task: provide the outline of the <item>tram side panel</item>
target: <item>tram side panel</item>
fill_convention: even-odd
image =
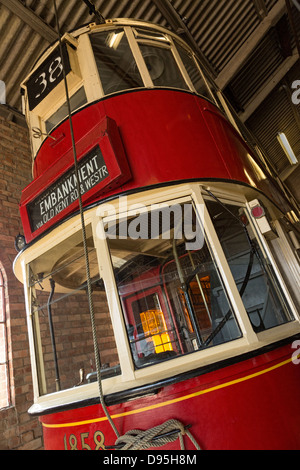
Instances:
[[[85,205],[114,195],[170,182],[181,182],[189,180],[213,180],[232,181],[255,185],[284,208],[285,202],[268,175],[264,180],[255,170],[249,150],[218,110],[211,104],[200,98],[187,93],[168,90],[145,90],[125,93],[91,105],[74,114],[73,122],[79,162],[98,146],[103,158],[103,165],[106,169],[100,184],[83,193],[83,201]],[[64,121],[51,134],[57,141],[48,138],[41,147],[34,162],[34,180],[23,192],[21,203],[21,215],[27,242],[35,238],[76,210],[77,204],[71,194],[65,194],[66,205],[60,200],[60,207],[48,198],[47,205],[53,211],[45,218],[39,197],[43,196],[41,189],[50,193],[52,187],[73,163],[72,148],[68,121]],[[29,211],[32,204],[38,211],[40,225],[33,226]],[[105,123],[114,122],[114,132]],[[83,184],[90,185],[85,172]],[[110,144],[106,145],[108,136]]]
[[[108,406],[109,412],[119,432],[123,434],[132,429],[146,430],[159,425],[170,419],[176,419],[191,426],[189,430],[203,450],[295,450],[300,448],[300,443],[298,430],[300,423],[300,412],[299,401],[295,392],[300,386],[300,379],[297,366],[291,362],[291,345],[289,344],[278,349],[232,365],[201,374],[163,387],[159,384],[154,392],[131,401],[125,401],[121,404]],[[43,416],[40,419],[43,425],[46,449],[77,450],[85,449],[104,450],[115,443],[116,437],[99,404]],[[178,440],[160,448],[164,450],[177,450]],[[184,439],[187,451],[196,449],[185,435]],[[277,397],[281,397],[280,407]]]

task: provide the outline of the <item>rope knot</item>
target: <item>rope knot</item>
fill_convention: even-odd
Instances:
[[[180,442],[181,450],[185,450],[183,438],[184,434],[188,436],[197,450],[202,450],[187,428],[190,426],[184,426],[179,420],[171,419],[162,424],[144,431],[136,429],[128,431],[127,433],[117,439],[114,447],[121,450],[144,450],[153,447],[161,447],[169,443],[174,442],[179,438]]]

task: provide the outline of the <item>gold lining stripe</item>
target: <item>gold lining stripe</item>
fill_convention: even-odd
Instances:
[[[208,393],[240,383],[254,378],[279,368],[288,364],[293,361],[293,357],[286,360],[268,368],[252,374],[209,388],[187,395],[178,398],[142,408],[121,413],[110,416],[114,419],[152,410],[173,404],[193,398]],[[106,421],[108,417],[104,416],[105,417],[88,420],[76,422],[69,423],[53,424],[49,424],[41,423],[46,428],[60,428],[80,426],[99,422]]]

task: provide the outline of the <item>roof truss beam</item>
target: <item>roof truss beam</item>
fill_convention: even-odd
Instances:
[[[224,89],[246,61],[249,56],[260,42],[270,28],[276,24],[286,11],[286,4],[285,0],[279,0],[269,13],[246,41],[218,76],[215,80],[220,89]]]
[[[254,5],[259,16],[262,18],[266,17],[268,13],[265,3],[265,0],[253,0]]]
[[[214,77],[218,76],[216,72],[208,61],[199,47],[193,36],[188,28],[169,0],[152,0],[152,1],[160,11],[169,24],[177,34],[182,36],[186,41],[197,53],[203,64]]]
[[[244,122],[249,118],[258,107],[271,92],[282,80],[288,72],[295,64],[299,58],[298,52],[295,48],[292,56],[285,60],[282,64],[277,70],[275,74],[260,88],[256,94],[254,99],[248,104],[244,112],[239,115],[240,119]]]
[[[0,2],[14,14],[21,18],[24,22],[30,26],[33,30],[50,43],[54,42],[57,38],[57,34],[55,30],[42,21],[42,19],[18,0],[0,0]]]

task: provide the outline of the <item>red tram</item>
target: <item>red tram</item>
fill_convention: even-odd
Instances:
[[[267,164],[202,65],[195,54],[182,39],[168,30],[145,22],[115,18],[102,24],[90,24],[63,36],[40,57],[22,86],[26,115],[30,131],[33,159],[33,182],[23,191],[20,209],[27,246],[17,256],[14,267],[16,276],[24,283],[33,376],[34,402],[28,413],[38,416],[43,426],[45,449],[101,449],[122,448],[124,435],[135,428],[144,431],[159,427],[158,438],[149,444],[165,449],[179,449],[180,429],[187,449],[195,449],[192,437],[202,449],[300,449],[300,390],[299,254],[295,246],[297,209],[281,182],[274,178]],[[98,366],[93,336],[97,338],[100,357]],[[166,431],[162,425],[171,421],[171,430]],[[169,437],[169,442],[163,445],[159,439]]]

